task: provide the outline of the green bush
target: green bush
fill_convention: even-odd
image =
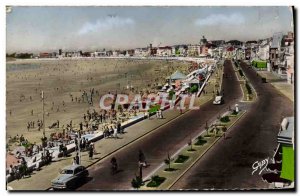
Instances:
[[[232,115],[237,115],[239,113],[235,111],[237,110],[233,110]]]
[[[149,110],[147,111],[151,114],[156,112],[160,109],[160,105],[156,104],[158,105],[155,105],[151,106]]]
[[[240,76],[242,76],[243,78],[244,74],[241,69],[237,70],[239,71]]]
[[[196,141],[195,145],[200,146],[204,145],[204,144],[208,142],[201,136],[200,135],[197,139],[197,143]]]
[[[179,155],[177,159],[176,158],[175,163],[183,163],[189,159],[189,156],[181,155]]]
[[[247,81],[245,84],[248,94],[252,94],[252,90],[249,84],[248,83]]]
[[[170,90],[169,93],[169,99],[172,99],[174,94],[175,94],[175,91],[174,90]]]
[[[193,85],[190,89],[189,92],[194,93],[198,91],[198,86],[197,85]]]
[[[136,176],[136,178],[132,179],[131,183],[132,187],[137,189],[140,188],[141,185],[143,185],[143,180],[140,178],[142,177]]]
[[[235,64],[236,68],[238,68],[238,63],[237,62],[233,63]]]
[[[165,168],[164,171],[173,172],[171,171],[176,171],[178,169],[172,168]]]
[[[157,187],[165,181],[166,179],[165,177],[161,177],[157,175],[156,176],[152,176],[151,179],[151,181],[145,186],[150,187]]]
[[[220,119],[221,122],[226,123],[230,121],[229,116],[225,116],[221,118]]]

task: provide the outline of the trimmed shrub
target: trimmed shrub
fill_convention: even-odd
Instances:
[[[179,155],[177,159],[176,158],[175,163],[183,163],[189,159],[189,156],[181,155]]]
[[[161,177],[157,175],[156,176],[152,176],[151,179],[151,181],[145,186],[150,187],[157,187],[165,181],[166,179],[165,177]]]
[[[247,81],[245,84],[248,94],[252,94],[252,89],[248,83]]]
[[[242,76],[243,78],[244,74],[241,69],[237,70],[239,71],[240,76]]]
[[[221,118],[220,119],[221,122],[226,123],[230,121],[229,116],[225,116]]]

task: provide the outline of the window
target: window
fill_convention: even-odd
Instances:
[[[63,170],[62,169],[61,174],[73,174],[73,170]]]

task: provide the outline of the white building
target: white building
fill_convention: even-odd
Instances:
[[[172,47],[166,46],[164,47],[158,47],[157,50],[157,56],[172,56]]]
[[[149,51],[148,48],[137,48],[134,50],[134,54],[135,56],[144,57],[149,55]]]
[[[265,61],[269,59],[269,58],[270,42],[267,40],[263,40],[265,41],[261,41],[263,42],[259,45],[257,55],[260,60],[264,60]]]
[[[200,52],[200,45],[199,44],[196,44],[192,45],[188,45],[188,52],[187,50],[188,56],[199,56]]]

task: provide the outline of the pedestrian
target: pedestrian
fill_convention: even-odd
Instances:
[[[72,161],[72,165],[76,165],[76,158],[74,157]]]
[[[83,123],[81,121],[79,125],[80,127],[80,131],[84,130],[83,129]]]
[[[139,150],[139,158],[138,156],[139,161],[139,165],[142,165],[144,167],[148,166],[147,165],[145,156],[143,152],[141,151],[143,150]]]
[[[118,122],[117,127],[117,133],[121,133],[121,126],[120,122]]]
[[[93,156],[93,152],[94,150],[92,146],[93,145],[90,145],[89,150],[89,159],[92,160]]]
[[[118,166],[117,161],[115,157],[114,156],[111,160],[111,166],[112,164],[111,170],[111,174],[116,174],[118,170]]]
[[[78,153],[76,153],[75,160],[77,165],[81,164],[80,163]]]
[[[100,121],[102,124],[102,118],[103,120],[102,112],[99,117],[100,117]]]
[[[183,111],[181,107],[180,108],[180,114],[183,114]]]
[[[13,166],[11,165],[10,165],[9,169],[8,173],[9,171],[10,177],[11,175],[14,180],[15,175]]]
[[[115,139],[117,139],[118,138],[118,134],[117,129],[114,129],[111,125],[111,130],[113,134]]]

